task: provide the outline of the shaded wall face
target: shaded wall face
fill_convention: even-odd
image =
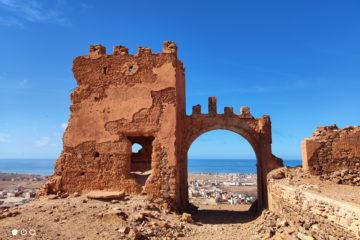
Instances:
[[[177,59],[176,52],[153,54],[148,51],[141,51],[136,55],[119,54],[107,55],[103,52],[92,52],[87,56],[81,56],[74,59],[73,72],[79,85],[71,95],[72,104],[70,108],[71,112],[69,123],[63,138],[64,148],[60,157],[56,160],[55,173],[39,195],[63,191],[70,192],[88,190],[117,190],[124,191],[129,194],[137,194],[142,193],[153,199],[157,198],[162,199],[167,207],[176,205],[176,192],[173,186],[176,181],[176,166],[177,162],[176,151],[177,108],[180,101],[177,95],[177,82],[185,79],[177,79],[180,63]],[[133,172],[143,172],[151,170],[151,174],[143,187]],[[144,148],[138,153],[131,153],[131,147],[133,143],[140,143]]]
[[[314,132],[312,137],[304,140],[301,144],[302,150],[303,168],[309,171],[310,174],[317,175],[321,175],[322,178],[327,179],[331,179],[338,183],[354,185],[360,185],[360,126],[351,127],[347,127],[343,129],[339,129],[334,125],[327,127],[320,127]]]

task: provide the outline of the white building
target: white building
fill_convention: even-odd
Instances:
[[[6,190],[18,191],[19,190],[24,187],[21,185],[12,185],[7,187],[6,186]]]
[[[7,192],[7,197],[15,197],[15,194],[10,192],[8,194]]]

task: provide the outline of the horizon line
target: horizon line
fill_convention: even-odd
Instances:
[[[256,158],[254,159],[236,158],[188,158],[188,160],[257,160]],[[0,160],[55,160],[58,158],[0,158]],[[292,161],[302,161],[302,159],[283,159],[281,160]]]

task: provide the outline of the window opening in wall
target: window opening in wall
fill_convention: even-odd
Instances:
[[[130,67],[129,70],[132,74],[133,71],[133,67]]]
[[[107,72],[107,67],[104,67],[103,70],[103,72],[106,76]]]
[[[96,152],[93,154],[94,158],[100,157],[99,156],[99,152]]]
[[[132,153],[138,153],[142,148],[142,146],[140,144],[136,143],[135,142],[132,146]]]
[[[188,152],[188,192],[189,202],[199,207],[200,212],[205,212],[210,208],[214,218],[224,214],[224,218],[231,223],[231,217],[236,215],[238,217],[239,212],[247,211],[257,198],[258,193],[257,188],[257,172],[255,152],[249,142],[240,135],[231,131],[225,130],[214,130],[201,135],[192,143]]]
[[[134,137],[128,136],[128,138],[132,144],[131,165],[131,169],[130,173],[143,187],[143,189],[148,178],[152,172],[151,165],[152,145],[154,137],[150,137],[142,136]]]

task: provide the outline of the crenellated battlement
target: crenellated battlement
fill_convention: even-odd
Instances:
[[[138,48],[138,52],[139,56],[141,54],[151,54],[152,53],[150,48],[144,48],[140,46]]]
[[[236,117],[253,119],[254,118],[250,113],[250,108],[245,106],[240,108],[240,114],[236,115],[233,111],[233,107],[224,107],[224,114],[217,114],[217,98],[215,97],[209,97],[208,101],[209,103],[208,108],[210,113],[206,114],[202,114],[201,111],[201,105],[199,104],[195,106],[193,106],[192,116],[201,117],[205,117],[209,116],[214,117],[218,116],[221,117],[225,116],[226,117]]]
[[[216,116],[217,112],[217,98],[215,97],[209,97],[208,102],[208,110],[209,114],[215,114]]]
[[[102,54],[106,54],[106,48],[100,44],[96,45],[90,45],[89,54],[93,53]]]
[[[246,106],[245,107],[241,107],[240,110],[240,117],[245,118],[253,118],[253,117],[250,113],[250,108]]]
[[[178,48],[176,44],[172,41],[164,41],[163,44],[163,53],[173,53],[177,54],[177,50]]]
[[[224,112],[225,116],[230,116],[234,115],[233,111],[233,107],[224,107]]]
[[[106,48],[100,44],[96,45],[90,45],[89,51],[88,55],[96,57],[97,56],[101,55],[106,54]],[[177,54],[177,50],[178,48],[176,44],[172,41],[164,41],[163,44],[163,53]],[[129,55],[129,49],[124,46],[120,45],[113,47],[113,55]],[[139,46],[137,55],[148,54],[152,54],[151,48],[143,47]],[[185,74],[185,67],[183,67],[183,63],[181,61],[181,69]]]
[[[120,46],[114,46],[113,49],[113,55],[128,55],[128,48],[124,47],[126,46],[118,45]]]

